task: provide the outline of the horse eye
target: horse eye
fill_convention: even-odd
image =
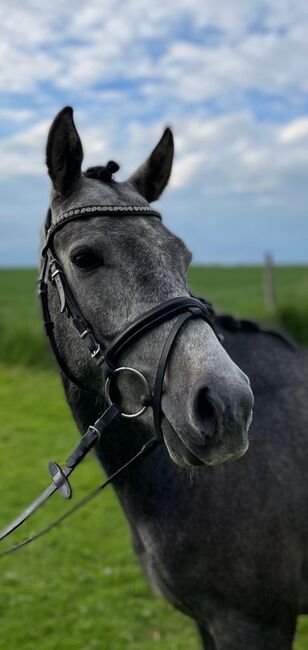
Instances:
[[[73,264],[79,268],[84,269],[90,270],[96,268],[102,264],[102,260],[100,258],[95,252],[89,250],[87,251],[81,251],[77,253],[72,256],[72,260]]]

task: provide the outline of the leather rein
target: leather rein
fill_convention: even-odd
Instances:
[[[83,345],[101,370],[104,381],[106,399],[108,406],[94,424],[90,425],[78,444],[68,458],[64,467],[53,461],[49,463],[49,471],[53,480],[46,490],[0,533],[0,542],[22,525],[58,489],[65,499],[71,498],[72,490],[69,477],[87,454],[99,441],[106,429],[120,417],[132,419],[139,417],[150,407],[153,412],[153,419],[156,436],[147,442],[136,455],[121,467],[100,486],[80,501],[70,510],[40,531],[0,553],[0,558],[13,552],[42,536],[66,519],[93,498],[131,464],[163,440],[161,425],[163,415],[161,404],[165,374],[175,341],[182,327],[191,319],[200,318],[207,322],[216,333],[213,324],[210,304],[189,295],[170,299],[160,303],[132,322],[105,349],[97,339],[90,324],[86,320],[71,289],[61,265],[56,256],[53,245],[54,234],[69,222],[76,218],[98,216],[154,216],[161,219],[161,215],[149,206],[87,206],[65,212],[52,224],[50,207],[46,219],[46,237],[42,252],[42,269],[38,284],[38,291],[41,303],[45,330],[55,357],[62,373],[71,382],[83,390],[88,390],[73,373],[59,351],[54,332],[54,322],[49,311],[48,289],[51,282],[55,287],[59,296],[60,312],[70,319]],[[153,391],[151,391],[146,377],[137,369],[119,364],[119,358],[132,344],[154,328],[171,319],[174,321],[162,349],[157,368]],[[133,413],[122,412],[120,406],[112,401],[111,391],[112,383],[120,373],[128,373],[135,376],[140,385],[140,399],[137,410]]]

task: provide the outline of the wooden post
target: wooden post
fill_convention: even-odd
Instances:
[[[265,304],[269,312],[274,312],[276,305],[276,295],[274,277],[274,266],[273,257],[271,253],[267,252],[264,257],[264,271],[263,275],[264,283],[264,294]]]

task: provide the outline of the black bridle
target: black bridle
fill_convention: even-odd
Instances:
[[[54,332],[54,324],[49,309],[48,290],[51,282],[56,288],[60,303],[60,311],[70,319],[84,346],[101,370],[104,381],[106,399],[109,406],[95,423],[89,427],[63,468],[55,462],[49,463],[49,470],[52,477],[52,483],[25,511],[0,533],[0,540],[5,538],[25,521],[58,489],[65,498],[71,498],[72,491],[68,478],[84,457],[96,444],[105,430],[120,417],[129,418],[140,417],[150,406],[153,411],[154,426],[157,438],[152,439],[129,461],[110,477],[95,493],[104,487],[159,440],[163,439],[161,425],[163,413],[161,405],[166,368],[176,339],[183,326],[191,319],[202,318],[214,329],[210,304],[189,295],[170,299],[155,306],[126,327],[105,350],[95,336],[91,326],[84,317],[54,250],[53,239],[56,232],[70,221],[80,217],[103,216],[154,216],[161,219],[160,214],[148,206],[86,206],[63,213],[53,225],[50,208],[47,217],[46,239],[42,251],[42,269],[39,281],[39,294],[41,301],[45,330],[61,372],[74,384],[83,390],[87,390],[73,373],[59,351]],[[126,366],[118,365],[121,355],[138,339],[154,328],[171,319],[175,319],[163,347],[158,364],[152,394],[147,380],[139,370]],[[141,388],[140,403],[135,413],[123,413],[118,404],[113,403],[111,396],[111,384],[120,372],[132,373],[140,382]],[[56,524],[54,523],[39,533],[9,549],[0,555],[5,555],[39,537]],[[79,504],[72,509],[76,510]]]
[[[74,327],[84,346],[101,370],[105,384],[105,395],[110,405],[110,384],[115,375],[122,371],[134,373],[141,381],[146,392],[141,395],[141,408],[134,414],[120,413],[124,417],[139,417],[150,405],[153,411],[155,430],[158,438],[162,440],[161,423],[162,417],[161,402],[164,378],[167,365],[173,345],[180,330],[187,321],[193,318],[202,318],[213,328],[212,314],[209,303],[190,296],[177,297],[160,303],[132,322],[105,349],[95,336],[92,328],[85,318],[70,287],[61,265],[56,256],[53,245],[53,238],[56,232],[68,222],[81,216],[101,215],[106,216],[117,214],[133,216],[144,216],[149,214],[161,219],[160,214],[149,207],[123,206],[104,206],[104,210],[99,206],[89,206],[84,208],[72,210],[63,214],[48,230],[42,252],[44,262],[39,283],[39,294],[41,301],[45,329],[57,361],[63,374],[73,383],[80,388],[85,389],[81,382],[76,378],[59,352],[54,333],[54,322],[51,318],[48,303],[48,284],[51,280],[57,290],[60,303],[60,311],[71,319]],[[177,318],[167,338],[159,360],[153,392],[151,396],[147,380],[138,370],[124,366],[118,367],[117,363],[122,354],[138,339],[165,321]]]

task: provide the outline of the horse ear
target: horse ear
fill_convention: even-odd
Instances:
[[[48,172],[53,184],[54,189],[60,193],[65,194],[70,190],[73,183],[80,176],[83,157],[82,145],[73,120],[73,109],[69,106],[60,111],[54,120],[49,132],[46,149],[46,161]]]
[[[169,179],[171,171],[174,151],[174,145],[173,136],[170,128],[166,128],[159,142],[149,157],[135,172],[128,180],[147,201],[150,202],[157,200],[164,189]]]

